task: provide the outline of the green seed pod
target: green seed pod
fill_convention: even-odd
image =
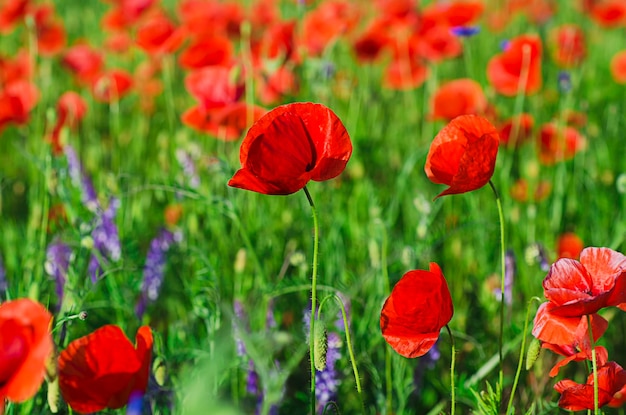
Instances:
[[[530,370],[538,358],[540,354],[541,350],[541,343],[538,339],[534,338],[533,339],[530,344],[527,352],[526,361],[526,370]]]
[[[52,381],[48,382],[47,395],[47,400],[49,408],[51,413],[55,414],[59,412],[59,403],[60,397],[59,382],[58,377]]]
[[[315,324],[314,331],[314,363],[316,370],[321,371],[325,370],[326,364],[326,356],[328,343],[326,327],[323,321],[318,320]]]

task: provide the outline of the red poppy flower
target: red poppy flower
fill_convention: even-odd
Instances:
[[[511,145],[515,147],[518,147],[532,137],[532,133],[534,125],[534,119],[532,115],[527,113],[521,113],[521,114],[513,116],[502,124],[499,131],[500,139],[500,143],[504,145]]]
[[[81,96],[75,92],[69,91],[63,94],[59,99],[57,103],[57,120],[49,139],[51,143],[54,155],[58,155],[61,154],[63,150],[63,143],[60,142],[60,132],[65,125],[73,129],[84,116],[87,110],[87,105]]]
[[[430,147],[425,166],[425,171],[429,179],[434,183],[448,185],[449,188],[440,193],[436,198],[446,195],[463,193],[478,189],[488,183],[494,172],[498,148],[499,137],[496,128],[485,118],[475,115],[463,115],[454,119],[436,135]]]
[[[173,53],[181,44],[184,39],[183,31],[177,28],[163,12],[156,12],[148,17],[137,29],[136,36],[136,44],[150,55],[156,55]]]
[[[357,58],[361,63],[375,61],[380,57],[384,47],[386,46],[389,40],[386,33],[386,22],[378,20],[373,24],[363,33],[357,38],[353,45],[353,48]]]
[[[151,358],[153,339],[151,329],[145,325],[139,328],[136,338],[136,346],[133,346],[120,328],[113,325],[106,325],[88,335],[73,341],[59,356],[59,384],[62,396],[73,410],[83,413],[97,412],[106,408],[115,409],[126,405],[132,393],[144,393],[147,387]]]
[[[233,141],[239,139],[243,133],[249,126],[247,123],[249,118],[254,123],[263,116],[267,111],[263,108],[255,106],[251,108],[244,102],[238,102],[220,107],[211,109],[206,111],[202,111],[199,106],[193,107],[185,112],[181,118],[184,124],[196,130],[210,134],[223,141]]]
[[[551,35],[554,46],[553,53],[553,57],[557,65],[566,68],[570,68],[580,64],[585,59],[587,51],[584,32],[580,27],[574,24],[566,24],[554,29]]]
[[[186,76],[185,81],[185,87],[194,97],[200,104],[200,109],[204,111],[236,102],[243,95],[243,85],[233,80],[232,69],[227,67],[219,66],[210,66],[193,72]]]
[[[528,193],[532,194],[532,200],[535,202],[540,202],[546,199],[552,190],[552,186],[550,182],[542,180],[537,183],[534,183],[534,190],[531,188],[529,193],[529,187],[528,181],[523,178],[520,178],[514,182],[510,190],[510,194],[513,199],[519,202],[527,202],[530,198]]]
[[[397,90],[405,90],[417,88],[423,84],[428,76],[429,72],[428,68],[422,60],[417,57],[411,57],[407,58],[397,57],[386,67],[383,81],[383,85],[387,88]]]
[[[223,36],[211,36],[204,37],[193,42],[185,49],[181,53],[179,57],[179,64],[186,69],[198,69],[209,66],[214,66],[223,67],[231,64],[233,60],[233,46],[230,40]]]
[[[481,85],[472,79],[464,78],[450,81],[440,86],[434,95],[432,102],[432,112],[431,116],[435,119],[441,119],[449,121],[461,115],[470,114],[483,114],[487,107],[487,100],[483,92]]]
[[[43,4],[36,7],[32,13],[34,18],[37,38],[38,50],[42,55],[49,56],[56,54],[65,46],[66,36],[64,26],[54,18],[54,9],[52,5],[48,4]]]
[[[21,20],[25,18],[30,1],[31,0],[8,0],[3,2],[0,8],[0,33],[7,33],[13,29],[13,26]]]
[[[77,78],[79,82],[90,84],[94,79],[98,77],[102,69],[104,62],[104,60],[100,52],[97,51],[90,46],[85,44],[78,44],[68,49],[65,53],[62,59],[63,65],[71,71]]]
[[[626,256],[608,248],[601,248],[589,247],[581,251],[580,262],[569,258],[562,258],[553,264],[543,282],[544,295],[554,306],[551,311],[554,314],[567,317],[576,317],[595,313],[602,308],[609,306],[618,306],[626,308],[626,284]]]
[[[621,0],[607,0],[593,6],[591,12],[591,17],[598,25],[608,28],[613,28],[624,24],[626,17],[626,4]]]
[[[557,376],[560,369],[573,361],[584,361],[586,360],[591,361],[593,357],[591,349],[589,347],[585,350],[578,351],[572,347],[564,347],[543,342],[542,347],[553,351],[566,357],[555,364],[549,372],[549,376],[553,377]],[[594,347],[596,354],[596,361],[598,366],[602,366],[608,361],[608,353],[607,349],[601,346]]]
[[[619,84],[626,84],[626,50],[623,50],[616,53],[611,60],[610,67],[611,74],[615,82]]]
[[[0,304],[0,406],[4,405],[4,398],[17,403],[32,398],[38,391],[44,379],[46,362],[53,351],[53,342],[49,331],[52,318],[51,314],[40,304],[28,299],[18,299]]]
[[[579,257],[584,247],[584,244],[582,240],[579,236],[572,232],[567,232],[559,236],[557,240],[556,248],[558,259],[562,258],[566,258],[575,259]]]
[[[291,70],[284,66],[282,66],[269,74],[259,73],[258,82],[256,82],[259,100],[263,105],[271,105],[284,100],[286,95],[295,95],[298,89],[298,83],[295,75]]]
[[[293,193],[303,188],[309,180],[322,181],[331,179],[339,175],[344,169],[352,153],[352,145],[347,131],[339,118],[328,108],[320,104],[308,103],[293,103],[277,107],[262,117],[251,127],[243,141],[240,151],[240,159],[242,166],[227,184],[231,186],[270,195],[285,195]]]
[[[346,35],[355,27],[358,22],[358,9],[353,3],[343,0],[331,0],[320,3],[319,7],[306,15],[302,23],[302,36],[300,40],[310,55],[319,56],[324,50],[329,45],[337,38],[341,35]]]
[[[96,79],[92,86],[93,95],[96,100],[102,102],[112,102],[117,101],[127,94],[131,89],[133,80],[130,74],[123,70],[119,69],[114,69],[102,74],[98,77]]]
[[[560,161],[564,161],[572,159],[578,152],[583,150],[586,146],[586,141],[584,136],[577,130],[570,126],[559,127],[555,122],[550,122],[542,125],[539,136],[539,159],[543,164],[550,165]]]
[[[543,342],[554,345],[570,347],[574,349],[585,349],[580,345],[589,344],[589,333],[588,329],[587,316],[580,316],[568,317],[555,314],[553,311],[557,306],[549,301],[542,304],[537,311],[534,321],[532,335]],[[603,335],[608,326],[608,322],[603,317],[596,313],[590,315],[594,340],[595,341]]]
[[[597,369],[598,387],[598,406],[602,407],[606,405],[614,407],[620,407],[626,400],[626,372],[621,366],[614,362],[609,362]],[[554,389],[561,394],[558,404],[561,408],[571,411],[594,410],[594,377],[593,373],[588,376],[586,384],[580,384],[568,379],[563,380],[555,384]]]
[[[495,56],[489,61],[487,69],[487,77],[490,83],[498,93],[508,96],[514,96],[521,92],[527,95],[537,92],[540,88],[542,83],[541,72],[541,59],[542,47],[540,37],[533,35],[523,35],[511,40],[506,47],[504,52]]]
[[[4,91],[0,91],[0,131],[6,124],[13,123],[22,125],[28,121],[30,111],[33,109],[37,102],[39,95],[37,88],[29,82],[20,80],[12,83],[6,87]]]
[[[430,263],[429,271],[423,270],[415,270],[407,272],[394,287],[390,295],[385,302],[381,311],[380,324],[383,336],[387,342],[396,352],[405,357],[412,358],[421,356],[428,352],[438,339],[440,331],[451,320],[454,311],[451,297],[447,283],[439,266],[435,263]]]

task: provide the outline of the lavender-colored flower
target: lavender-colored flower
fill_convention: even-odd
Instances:
[[[245,323],[247,320],[243,307],[243,304],[238,300],[234,300],[233,308],[236,319],[233,319],[233,334],[236,346],[236,352],[238,356],[242,357],[246,355],[246,350],[245,345],[242,338],[240,325]]]
[[[79,160],[75,150],[70,145],[66,145],[64,149],[68,166],[68,171],[74,185],[80,188],[82,193],[82,201],[89,210],[93,212],[96,212],[100,206],[97,197],[97,195],[92,182],[89,176],[84,171],[83,165]]]
[[[516,272],[516,260],[514,254],[512,250],[507,250],[505,257],[505,265],[504,288],[505,289],[504,296],[504,300],[506,304],[510,305],[512,302],[512,291],[514,279]],[[499,301],[501,298],[501,289],[497,287],[494,291],[495,296]]]
[[[450,29],[451,33],[454,35],[458,37],[470,37],[479,33],[480,31],[480,27],[476,26],[458,26]]]
[[[47,274],[55,281],[56,293],[58,300],[56,312],[60,311],[64,295],[64,289],[72,253],[71,248],[65,243],[58,241],[54,241],[48,245],[46,256],[46,261],[44,267]]]
[[[254,362],[250,359],[248,362],[248,369],[246,379],[246,392],[251,395],[256,396],[261,395],[261,391],[259,387],[259,377],[255,369]]]
[[[103,261],[105,266],[110,260],[115,262],[119,260],[121,256],[121,250],[119,238],[118,229],[115,223],[115,217],[120,205],[119,199],[111,197],[108,208],[96,219],[96,225],[93,230],[91,236],[93,240],[94,248],[100,255],[92,254],[88,267],[88,271],[91,277],[93,283],[95,283],[102,273]]]
[[[506,39],[500,42],[500,48],[502,51],[506,51],[509,49],[510,45],[510,40]]]
[[[569,72],[565,71],[560,71],[558,75],[558,82],[559,90],[564,93],[568,92],[571,90],[572,86],[571,77]]]
[[[329,401],[337,399],[337,392],[339,385],[339,380],[335,365],[341,356],[341,349],[342,341],[340,335],[334,332],[329,332],[327,338],[326,367],[321,371],[316,371],[316,392],[317,409],[319,413]]]
[[[181,149],[177,149],[176,152],[176,157],[179,163],[183,170],[184,174],[189,181],[189,187],[194,188],[198,188],[200,184],[200,179],[197,172],[194,160],[189,152]]]
[[[6,278],[6,272],[1,254],[0,256],[0,297],[4,297],[7,289],[8,288],[8,284]]]
[[[126,415],[142,415],[143,403],[143,394],[140,392],[135,392],[130,395],[128,404],[127,405]]]
[[[419,398],[421,393],[425,372],[434,368],[441,355],[439,349],[437,341],[429,351],[425,355],[418,359],[418,363],[414,370],[413,379],[415,388],[415,392]]]
[[[136,313],[140,319],[143,315],[148,304],[157,300],[164,277],[166,258],[168,252],[175,243],[180,241],[182,237],[179,232],[172,232],[166,229],[162,229],[158,235],[151,241],[147,255],[143,273],[143,280],[140,299],[136,307]]]

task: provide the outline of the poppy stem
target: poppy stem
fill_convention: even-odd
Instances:
[[[455,368],[455,354],[456,354],[454,337],[448,324],[446,324],[446,328],[450,337],[451,343],[451,364],[450,368],[451,372],[451,415],[455,414],[456,399],[455,398],[455,382],[454,378]]]
[[[500,367],[499,374],[499,381],[500,389],[503,385],[503,342],[504,320],[505,296],[505,277],[506,267],[505,256],[506,258],[505,249],[504,218],[501,200],[499,194],[492,181],[490,179],[489,184],[495,195],[499,218],[500,230],[501,265],[500,310],[500,321],[499,344],[499,363]]]
[[[303,189],[312,211],[314,230],[314,237],[313,258],[311,282],[311,308],[310,321],[309,344],[311,375],[311,415],[314,415],[316,406],[315,397],[316,372],[314,354],[314,331],[316,304],[317,297],[316,296],[317,273],[319,250],[319,231],[318,216],[316,208],[312,198],[306,186]]]
[[[594,403],[594,415],[599,415],[599,397],[598,384],[597,363],[593,332],[591,317],[590,315],[586,315],[587,319],[588,328],[590,339],[590,344],[592,356],[593,383]]]

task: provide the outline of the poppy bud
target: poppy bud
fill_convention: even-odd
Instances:
[[[529,346],[526,357],[526,370],[530,370],[540,355],[541,351],[541,343],[537,338],[533,338]]]
[[[327,331],[324,321],[318,320],[314,328],[314,363],[316,370],[321,371],[325,370],[326,364],[326,356],[328,345]]]

